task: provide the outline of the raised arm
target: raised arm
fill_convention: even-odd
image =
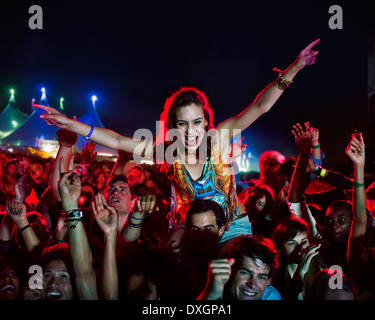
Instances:
[[[74,157],[70,158],[68,169],[71,170],[66,172],[64,165],[64,160],[60,160],[60,173],[61,177],[58,184],[63,208],[65,211],[65,220],[67,224],[69,236],[69,243],[75,276],[79,299],[84,300],[94,300],[98,298],[96,283],[96,276],[93,264],[92,254],[82,221],[82,212],[78,208],[78,201],[81,191],[81,184],[79,176],[72,171]]]
[[[304,193],[306,185],[306,171],[310,156],[310,150],[312,141],[311,132],[305,130],[298,122],[293,128],[292,132],[295,138],[296,145],[298,146],[299,155],[297,161],[291,180],[288,197],[288,202],[291,212],[300,218],[304,219],[309,224],[312,237],[316,237],[318,234],[316,222],[306,204]]]
[[[104,196],[100,193],[95,196],[95,201],[92,202],[92,207],[95,218],[104,235],[103,261],[102,280],[102,289],[103,299],[108,300],[118,300],[118,276],[116,256],[116,245],[118,222],[118,214],[115,208],[108,205]]]
[[[15,197],[14,201],[18,203],[24,204],[25,200],[29,195],[35,182],[28,172],[29,172],[28,166],[25,166],[23,171],[23,176],[19,179],[15,185]],[[13,219],[9,215],[5,215],[0,225],[0,241],[8,241],[12,238],[14,230],[15,224]]]
[[[317,161],[319,161],[318,165],[321,165],[321,152],[319,138],[319,129],[312,127],[311,127],[309,122],[308,121],[304,123],[305,130],[310,132],[311,134],[312,139],[311,152],[311,157]]]
[[[60,166],[59,168],[60,162],[60,158],[64,159],[64,166],[66,169],[71,154],[72,148],[77,141],[78,137],[77,134],[65,129],[60,129],[56,131],[59,144],[59,146],[55,161],[53,167],[51,177],[51,190],[54,198],[56,202],[61,202],[61,199],[58,188],[58,182],[60,178]]]
[[[365,245],[366,226],[367,220],[366,201],[364,177],[365,157],[365,145],[362,133],[355,133],[347,147],[346,152],[347,155],[354,165],[354,175],[353,198],[353,214],[354,214],[349,237],[348,244],[347,260],[352,273],[358,275],[364,274],[361,271],[364,265],[364,262],[367,262],[368,258]]]
[[[54,125],[60,128],[66,129],[84,137],[98,144],[117,150],[123,150],[134,154],[136,147],[140,145],[141,141],[126,137],[122,136],[111,130],[103,128],[91,126],[78,121],[67,117],[62,114],[54,108],[41,105],[33,104],[34,107],[40,108],[46,111],[40,118],[43,118],[48,125]]]
[[[122,230],[121,234],[125,241],[131,243],[136,242],[140,239],[142,222],[145,216],[146,212],[150,213],[154,211],[159,211],[159,209],[156,205],[156,197],[153,195],[148,195],[146,196],[139,196],[136,202],[136,207],[129,215]]]
[[[28,253],[32,253],[35,248],[41,243],[38,238],[30,224],[27,218],[26,211],[26,206],[25,204],[13,201],[6,204],[6,210],[9,217],[14,221],[21,233],[28,252]]]
[[[260,92],[252,104],[237,116],[230,118],[219,124],[218,128],[219,132],[223,129],[229,129],[230,138],[232,138],[232,129],[238,129],[242,131],[247,128],[263,114],[269,111],[282,94],[286,86],[290,84],[298,72],[306,66],[314,64],[316,59],[318,52],[312,50],[313,46],[321,40],[317,39],[306,47],[299,55],[295,61],[284,71],[282,71],[276,81],[273,82]]]
[[[205,287],[196,300],[219,300],[222,298],[224,291],[224,287],[230,278],[232,270],[232,266],[236,260],[232,259],[222,259],[212,260],[208,263],[208,267],[207,280]]]
[[[129,159],[131,155],[130,153],[120,150],[118,150],[118,157],[114,166],[107,180],[108,181],[114,176],[116,175],[123,174],[125,165]]]

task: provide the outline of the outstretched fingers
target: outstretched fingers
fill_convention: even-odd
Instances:
[[[312,48],[319,42],[320,42],[320,38],[317,39],[308,45],[303,51],[303,52],[307,52],[311,51]],[[315,51],[313,51],[317,53],[316,54],[319,52]]]

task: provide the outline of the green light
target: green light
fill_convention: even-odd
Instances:
[[[63,104],[64,99],[62,96],[60,99],[60,108],[63,109],[64,109]]]
[[[14,89],[11,89],[10,92],[13,96],[15,92]]]

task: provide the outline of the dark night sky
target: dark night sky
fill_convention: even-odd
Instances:
[[[59,98],[64,96],[66,113],[70,116],[85,114],[91,102],[91,94],[98,95],[97,110],[105,126],[125,135],[132,136],[135,130],[143,127],[155,132],[155,122],[159,117],[165,99],[173,91],[183,86],[194,86],[204,91],[213,106],[216,124],[231,116],[239,113],[253,101],[258,93],[276,77],[273,67],[284,69],[292,63],[302,49],[315,39],[321,38],[321,42],[313,49],[320,51],[316,64],[301,71],[273,109],[255,122],[244,134],[249,151],[257,155],[268,149],[276,149],[288,155],[296,155],[296,148],[290,131],[292,124],[309,120],[311,125],[320,129],[322,149],[326,154],[325,167],[338,170],[348,163],[344,151],[353,129],[367,131],[367,43],[370,8],[368,2],[330,1],[299,2],[287,1],[263,1],[258,4],[232,1],[203,3],[186,1],[176,4],[170,2],[129,4],[112,1],[78,1],[18,2],[3,7],[1,14],[1,58],[0,101],[5,108],[11,87],[15,88],[17,105],[27,113],[31,112],[30,102],[33,97],[39,100],[41,86],[46,87],[49,105],[58,106]],[[29,30],[28,25],[28,7],[37,3],[43,8],[44,30]],[[333,4],[341,4],[344,12],[344,30],[330,30],[328,8]]]

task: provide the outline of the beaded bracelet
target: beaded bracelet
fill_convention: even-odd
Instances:
[[[281,90],[285,90],[285,88],[289,86],[293,81],[287,79],[283,76],[285,72],[279,69],[275,68],[272,70],[275,71],[279,72],[278,78],[275,80],[273,84],[278,88]]]

